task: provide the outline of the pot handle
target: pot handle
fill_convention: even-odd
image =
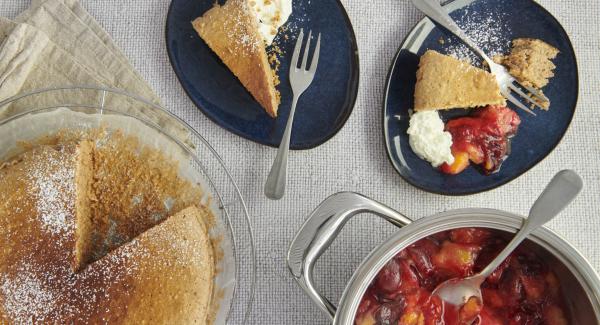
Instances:
[[[307,219],[293,240],[288,251],[287,264],[295,280],[321,310],[333,319],[337,308],[326,298],[320,294],[314,286],[313,275],[314,266],[319,257],[327,250],[348,220],[357,214],[365,212],[371,212],[399,227],[405,226],[413,221],[394,210],[382,204],[357,193],[349,192],[341,192],[330,196],[317,207]]]

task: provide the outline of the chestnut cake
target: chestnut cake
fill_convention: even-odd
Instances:
[[[271,117],[276,117],[280,100],[280,94],[275,87],[278,81],[276,74],[271,68],[263,39],[259,32],[258,22],[251,8],[246,0],[229,0],[222,6],[217,3],[201,17],[193,21],[193,26],[199,35],[218,56],[229,69],[239,80]]]
[[[540,90],[548,84],[550,79],[554,76],[555,65],[552,61],[560,53],[558,49],[539,39],[519,38],[512,41],[512,49],[509,55],[495,57],[494,61],[505,66],[511,75],[515,77],[521,84]],[[550,106],[550,101],[544,101],[539,103],[543,109],[548,110]]]
[[[429,49],[420,59],[414,97],[414,111],[439,110],[444,110],[458,108],[465,108],[484,107],[490,105],[506,106],[506,101],[500,92],[500,88],[495,78],[491,73],[449,56],[441,54]]]
[[[178,178],[174,162],[149,149],[130,146],[132,139],[116,133],[107,142],[82,140],[37,145],[0,166],[0,323],[116,323],[127,324],[150,323],[212,323],[216,302],[214,298],[215,253],[208,229],[215,223],[210,208],[198,205],[200,190]],[[134,180],[111,191],[106,190],[126,174],[135,175]],[[157,200],[176,194],[168,207],[150,204],[150,200]],[[133,205],[148,203],[145,209],[125,208],[126,199]],[[101,228],[102,219],[110,220],[110,231]],[[144,194],[132,201],[133,194],[144,188]],[[126,219],[123,213],[131,213],[131,219]],[[142,187],[156,185],[152,190]],[[122,171],[111,174],[109,170]],[[115,203],[97,204],[101,201]]]

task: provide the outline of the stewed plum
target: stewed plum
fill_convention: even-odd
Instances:
[[[441,171],[448,174],[459,174],[468,167],[471,162],[479,166],[486,175],[498,170],[510,151],[510,138],[516,134],[521,120],[515,111],[503,106],[488,106],[477,110],[470,116],[450,120],[446,125],[446,129],[452,136],[453,143],[451,148],[452,154],[455,159],[453,164],[445,164],[441,165]]]
[[[481,270],[506,246],[507,240],[498,233],[491,230],[479,228],[462,228],[436,234],[416,242],[401,252],[386,264],[369,287],[361,301],[355,320],[356,325],[531,325],[540,324],[563,325],[569,323],[562,298],[558,279],[539,256],[528,250],[518,249],[505,260],[502,264],[482,285],[483,302],[473,298],[458,310],[446,305],[437,297],[431,295],[433,289],[442,282],[452,278],[469,276]]]

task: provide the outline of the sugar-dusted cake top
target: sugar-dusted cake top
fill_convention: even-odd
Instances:
[[[481,107],[491,105],[506,105],[506,101],[500,92],[500,88],[494,76],[488,72],[452,57],[430,50],[421,57],[418,69],[414,100],[414,107],[415,111],[434,110],[441,110],[457,108],[466,108]]]

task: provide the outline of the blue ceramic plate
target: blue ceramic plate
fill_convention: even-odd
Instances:
[[[384,107],[384,133],[388,155],[394,167],[407,182],[426,191],[447,195],[462,195],[478,193],[496,188],[518,177],[543,160],[559,143],[566,132],[573,117],[578,97],[578,73],[576,59],[569,37],[559,23],[548,11],[532,0],[455,0],[445,6],[457,22],[489,53],[508,53],[511,39],[526,37],[540,39],[558,48],[561,52],[554,61],[556,65],[555,76],[543,90],[552,103],[549,111],[536,111],[538,116],[532,116],[511,106],[520,115],[522,122],[517,135],[512,139],[512,152],[497,173],[485,176],[471,166],[461,174],[452,176],[443,174],[428,163],[418,158],[411,150],[406,132],[409,124],[409,110],[413,105],[413,95],[419,58],[426,50],[431,49],[472,61],[476,65],[480,63],[473,54],[456,38],[441,27],[435,25],[427,18],[418,23],[407,37],[397,54],[388,76]],[[469,113],[465,110],[454,110],[440,113],[444,120]]]
[[[288,75],[291,57],[297,36],[301,28],[322,33],[322,44],[318,69],[313,83],[300,99],[294,122],[291,143],[291,149],[310,149],[322,144],[335,135],[343,126],[352,112],[358,91],[359,69],[358,54],[355,36],[348,16],[338,0],[293,0],[293,13],[287,24],[287,38],[278,35],[276,41],[285,54],[280,57],[281,64],[279,74],[281,83],[278,87],[282,96],[277,119],[270,118],[242,85],[192,28],[191,21],[203,14],[214,5],[215,0],[172,0],[166,24],[166,37],[168,54],[174,70],[187,94],[199,109],[218,125],[247,139],[269,146],[279,146],[289,114],[292,98]],[[313,36],[313,48],[316,41]]]

